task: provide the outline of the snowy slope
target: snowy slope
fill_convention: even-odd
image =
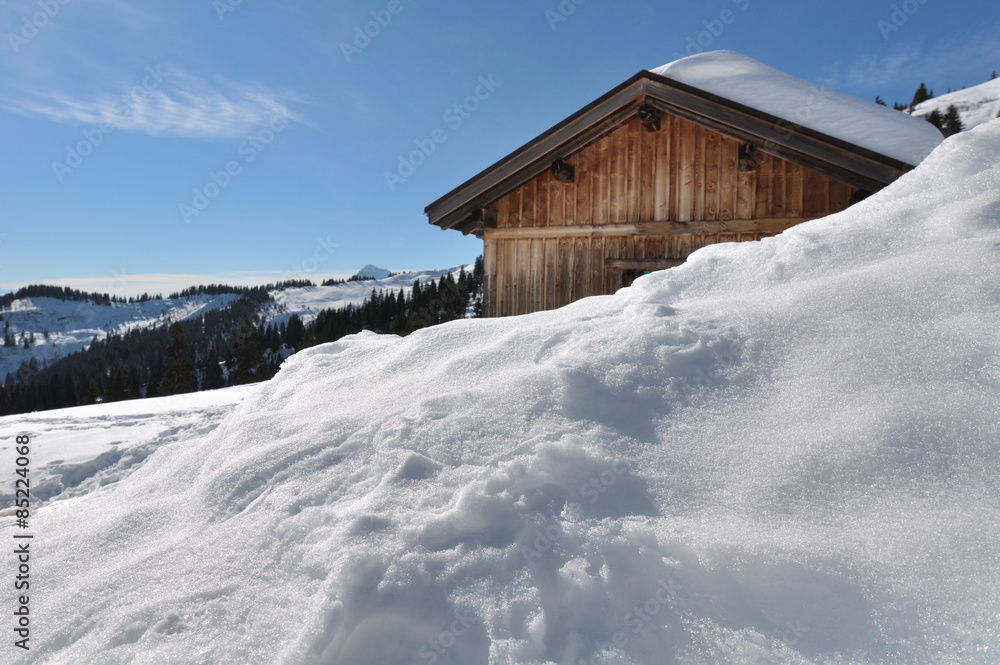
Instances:
[[[971,129],[996,118],[1000,115],[1000,79],[995,79],[985,83],[966,89],[942,95],[926,101],[916,106],[913,112],[914,116],[923,117],[938,109],[942,116],[946,113],[949,106],[954,105],[959,112],[965,130]]]
[[[799,79],[738,53],[727,51],[715,51],[687,57],[656,69],[652,72],[717,95],[913,165],[918,164],[943,140],[939,131],[905,114]]]
[[[447,269],[403,272],[390,277],[352,281],[337,285],[287,289],[270,293],[279,307],[269,316],[269,320],[286,319],[295,313],[307,324],[313,320],[319,312],[325,309],[338,309],[352,304],[359,305],[371,296],[375,290],[398,292],[401,288],[408,294],[415,280],[425,283],[453,273],[457,274],[462,267],[456,267]],[[473,265],[463,266],[467,272],[471,272]],[[367,266],[360,273],[375,266]]]
[[[716,245],[698,251],[681,267],[644,277],[614,296],[586,299],[557,311],[510,319],[458,321],[400,338],[363,333],[289,358],[275,379],[252,390],[210,434],[179,437],[157,448],[126,478],[68,501],[53,500],[34,515],[32,653],[4,652],[14,664],[453,665],[610,663],[630,665],[990,663],[996,659],[1000,560],[1000,337],[1000,122],[952,137],[915,170],[858,206],[760,242]],[[21,424],[2,418],[5,439]],[[33,445],[44,451],[47,433],[40,428]],[[0,537],[9,539],[13,525],[0,520]]]
[[[41,432],[45,443],[32,454],[32,491],[36,507],[54,499],[60,500],[83,494],[122,479],[138,466],[158,447],[179,440],[187,440],[213,430],[233,406],[252,390],[254,386],[240,386],[207,392],[119,402],[12,416],[3,419],[0,453],[5,460],[14,457],[14,436],[21,434],[35,435]],[[0,486],[0,516],[10,516],[14,495],[13,483]]]
[[[132,329],[154,327],[200,315],[212,310],[224,308],[240,297],[228,294],[216,296],[199,296],[170,300],[157,300],[141,303],[103,305],[90,302],[63,301],[51,298],[33,298],[14,301],[11,307],[0,310],[5,321],[10,323],[10,333],[17,335],[18,346],[5,348],[0,345],[0,381],[9,372],[16,372],[23,362],[29,362],[33,356],[41,366],[45,362],[49,363],[89,346],[95,336],[100,340],[113,333],[124,333]],[[26,336],[34,332],[36,344],[27,350],[20,344],[22,331]],[[49,332],[48,338],[43,334]]]
[[[113,333],[121,334],[136,329],[156,327],[201,315],[209,311],[226,307],[239,299],[240,295],[227,294],[216,296],[194,296],[186,298],[157,300],[141,303],[102,305],[89,302],[63,301],[51,298],[32,298],[15,301],[11,307],[0,310],[4,320],[10,322],[10,332],[16,336],[17,346],[4,348],[0,343],[0,380],[34,358],[40,366],[76,352],[88,346],[95,337],[100,340]],[[405,272],[388,278],[389,271],[368,264],[357,274],[376,275],[380,278],[323,287],[296,288],[270,292],[277,304],[263,313],[265,320],[286,321],[293,314],[298,314],[305,323],[311,322],[319,312],[325,309],[337,309],[350,304],[360,304],[376,290],[409,291],[414,281],[427,282],[448,274],[458,272],[459,268]],[[34,333],[36,344],[25,350],[20,339],[22,331],[26,337]],[[470,272],[473,266],[465,266]]]

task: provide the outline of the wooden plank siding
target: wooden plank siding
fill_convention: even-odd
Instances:
[[[682,261],[696,249],[715,243],[754,240],[773,235],[796,224],[845,209],[855,190],[850,186],[770,154],[759,152],[756,170],[740,172],[738,164],[739,142],[674,115],[664,114],[659,132],[648,132],[635,116],[565,159],[575,170],[575,182],[562,184],[547,171],[503,196],[489,207],[496,215],[496,228],[487,228],[484,235],[485,300],[487,316],[505,316],[558,308],[583,297],[612,293],[631,281],[628,267],[666,266]]]

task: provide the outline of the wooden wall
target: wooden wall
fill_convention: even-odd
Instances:
[[[660,132],[647,132],[636,118],[565,160],[575,168],[575,183],[560,183],[548,172],[504,196],[491,206],[496,214],[497,229],[487,229],[484,238],[487,316],[502,316],[556,308],[586,296],[614,293],[627,277],[621,264],[644,261],[682,261],[694,250],[712,243],[756,240],[779,232],[795,224],[847,208],[853,188],[774,156],[758,153],[759,165],[755,171],[738,171],[739,143],[683,119],[663,114]]]

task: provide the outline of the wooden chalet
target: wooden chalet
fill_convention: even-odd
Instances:
[[[613,293],[644,273],[679,265],[695,250],[713,243],[756,240],[779,233],[791,226],[845,209],[854,201],[882,188],[913,166],[652,72],[643,71],[425,208],[431,224],[480,237],[484,242],[486,316],[508,316],[556,308],[584,297]]]

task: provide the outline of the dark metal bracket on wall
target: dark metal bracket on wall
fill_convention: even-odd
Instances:
[[[655,132],[661,130],[661,116],[659,110],[647,103],[640,106],[637,112],[638,117],[644,128],[649,132]]]
[[[557,181],[564,183],[573,183],[575,180],[575,168],[561,159],[557,159],[551,166],[551,172]]]
[[[749,172],[756,171],[759,165],[760,157],[756,147],[748,143],[740,145],[738,159],[739,171],[744,172]]]

